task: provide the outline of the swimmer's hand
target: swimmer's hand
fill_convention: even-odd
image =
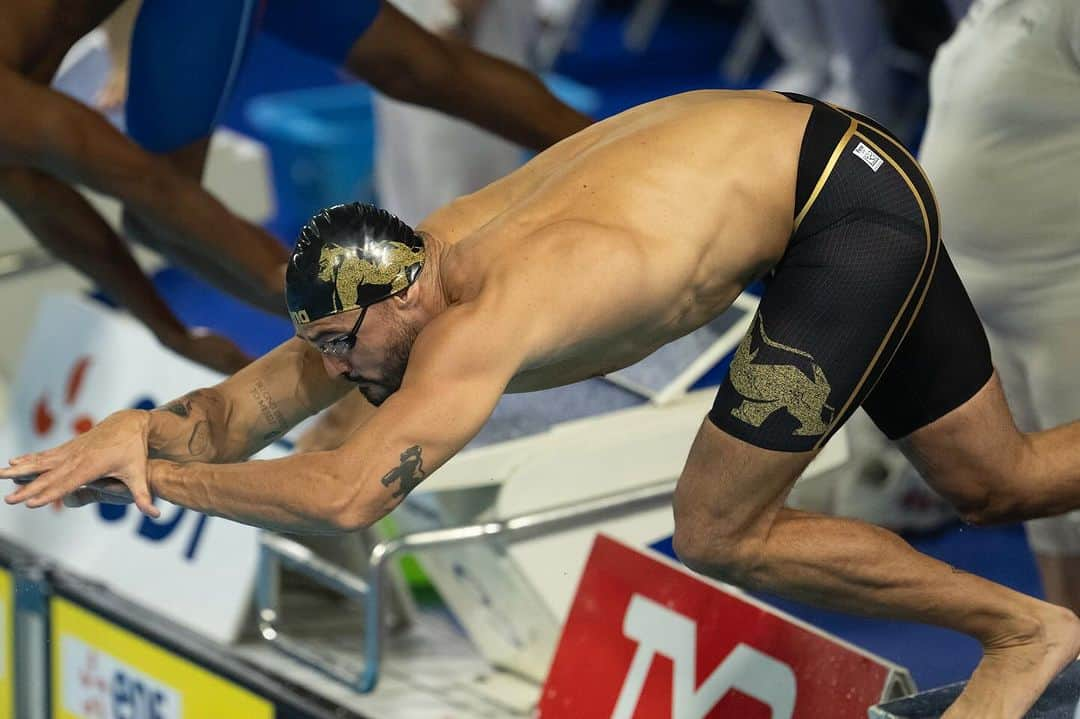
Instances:
[[[94,102],[98,109],[106,113],[120,109],[126,101],[128,91],[129,77],[128,68],[124,65],[111,70],[104,85],[95,98]]]
[[[53,449],[12,458],[9,467],[0,469],[0,478],[14,479],[21,485],[4,499],[11,504],[25,503],[28,507],[37,508],[76,493],[74,502],[79,502],[91,496],[84,490],[90,489],[100,496],[105,489],[115,495],[119,484],[126,488],[136,506],[147,516],[158,518],[162,512],[154,505],[147,479],[149,412],[128,409],[111,415],[89,431]],[[33,474],[39,475],[31,481],[23,483],[17,480]]]
[[[68,507],[75,508],[94,503],[121,505],[133,504],[134,499],[124,483],[111,477],[107,477],[92,482],[77,489],[63,498],[61,504]],[[21,485],[28,484],[38,477],[36,473],[13,478],[14,483]]]
[[[202,328],[194,328],[182,335],[165,342],[170,349],[195,362],[227,375],[235,373],[251,362],[252,358],[245,353],[230,339]]]

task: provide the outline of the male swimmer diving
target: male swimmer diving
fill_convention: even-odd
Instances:
[[[413,229],[370,205],[335,206],[311,219],[291,255],[285,297],[298,335],[217,386],[195,391],[159,410],[119,412],[65,446],[14,459],[0,477],[42,474],[6,498],[35,508],[66,495],[73,504],[97,499],[93,484],[114,490],[125,484],[140,509],[154,514],[153,497],[246,523],[293,532],[337,532],[366,527],[386,514],[476,435],[502,394],[564,385],[626,366],[717,317],[751,281],[763,277],[767,286],[757,315],[693,444],[676,490],[674,547],[687,566],[712,577],[843,611],[939,624],[978,638],[986,651],[968,686],[945,717],[1019,718],[1080,649],[1080,624],[1074,614],[918,554],[894,534],[864,523],[794,511],[783,506],[787,491],[819,449],[859,405],[916,461],[929,481],[971,521],[1000,523],[1080,508],[1080,422],[1028,435],[1016,430],[993,368],[983,330],[941,242],[935,198],[918,164],[888,132],[866,118],[802,97],[763,92],[702,91],[670,97],[629,110],[564,140],[509,176],[446,206]],[[242,461],[294,425],[343,396],[354,385],[379,408],[340,448],[268,461]]]

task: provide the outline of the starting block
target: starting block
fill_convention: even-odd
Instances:
[[[960,682],[878,705],[869,710],[870,719],[937,719],[952,705],[966,684]],[[1080,662],[1074,662],[1055,679],[1036,703],[1025,715],[1025,719],[1080,719]]]

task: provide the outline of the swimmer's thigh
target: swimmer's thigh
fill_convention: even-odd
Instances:
[[[1022,438],[1014,423],[1000,381],[995,375],[986,334],[946,252],[942,251],[924,304],[895,357],[864,405],[868,413],[889,438],[897,440],[929,483],[963,512],[979,500],[1007,467]]]
[[[206,141],[219,121],[239,69],[245,58],[259,8],[255,0],[145,0],[136,22],[132,39],[129,97],[126,106],[126,121],[128,134],[147,150],[160,154],[176,153],[175,160],[187,175],[201,176]]]

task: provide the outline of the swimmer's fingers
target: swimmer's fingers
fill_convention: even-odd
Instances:
[[[143,514],[153,518],[158,518],[161,514],[160,510],[155,506],[144,474],[138,483],[125,482],[128,490],[132,496],[134,504]]]
[[[8,467],[0,469],[0,479],[12,479],[19,486],[4,499],[7,503],[14,504],[34,495],[37,491],[30,491],[29,487],[37,483],[38,478],[43,474],[56,468],[62,464],[63,458],[58,455],[46,455],[31,456],[14,463]]]
[[[93,466],[82,465],[75,461],[69,461],[43,473],[31,482],[21,487],[15,492],[4,498],[8,504],[25,503],[28,508],[37,508],[62,499],[71,494],[80,491],[84,485],[93,483],[102,479],[103,471]],[[146,481],[145,472],[134,472],[128,477],[107,477],[108,485],[98,485],[99,491],[106,486],[114,487],[118,484],[123,485],[140,511],[153,518],[160,518],[160,510],[155,506]],[[79,501],[86,499],[87,495],[79,495]]]
[[[75,463],[70,461],[61,463],[54,467],[43,469],[39,475],[32,481],[23,485],[16,491],[5,497],[5,502],[9,504],[25,503],[28,508],[37,508],[61,499],[67,494],[94,477],[88,477],[84,480],[85,472]]]
[[[134,503],[143,514],[153,518],[160,518],[161,511],[156,507],[144,475],[123,478],[107,477],[94,479],[87,483],[80,483],[70,490],[50,490],[27,502],[28,507],[42,506],[56,499],[63,499],[66,506],[80,506],[92,502],[108,504],[125,504]]]
[[[58,481],[62,481],[62,476],[67,474],[64,463],[46,465],[42,463],[36,463],[32,465],[18,465],[19,470],[11,478],[16,480],[17,486],[15,490],[4,497],[5,503],[12,505],[30,501],[49,491]]]
[[[4,478],[11,479],[40,473],[56,466],[62,458],[62,453],[59,448],[40,452],[23,455],[9,459],[9,467],[0,468],[0,479]]]

